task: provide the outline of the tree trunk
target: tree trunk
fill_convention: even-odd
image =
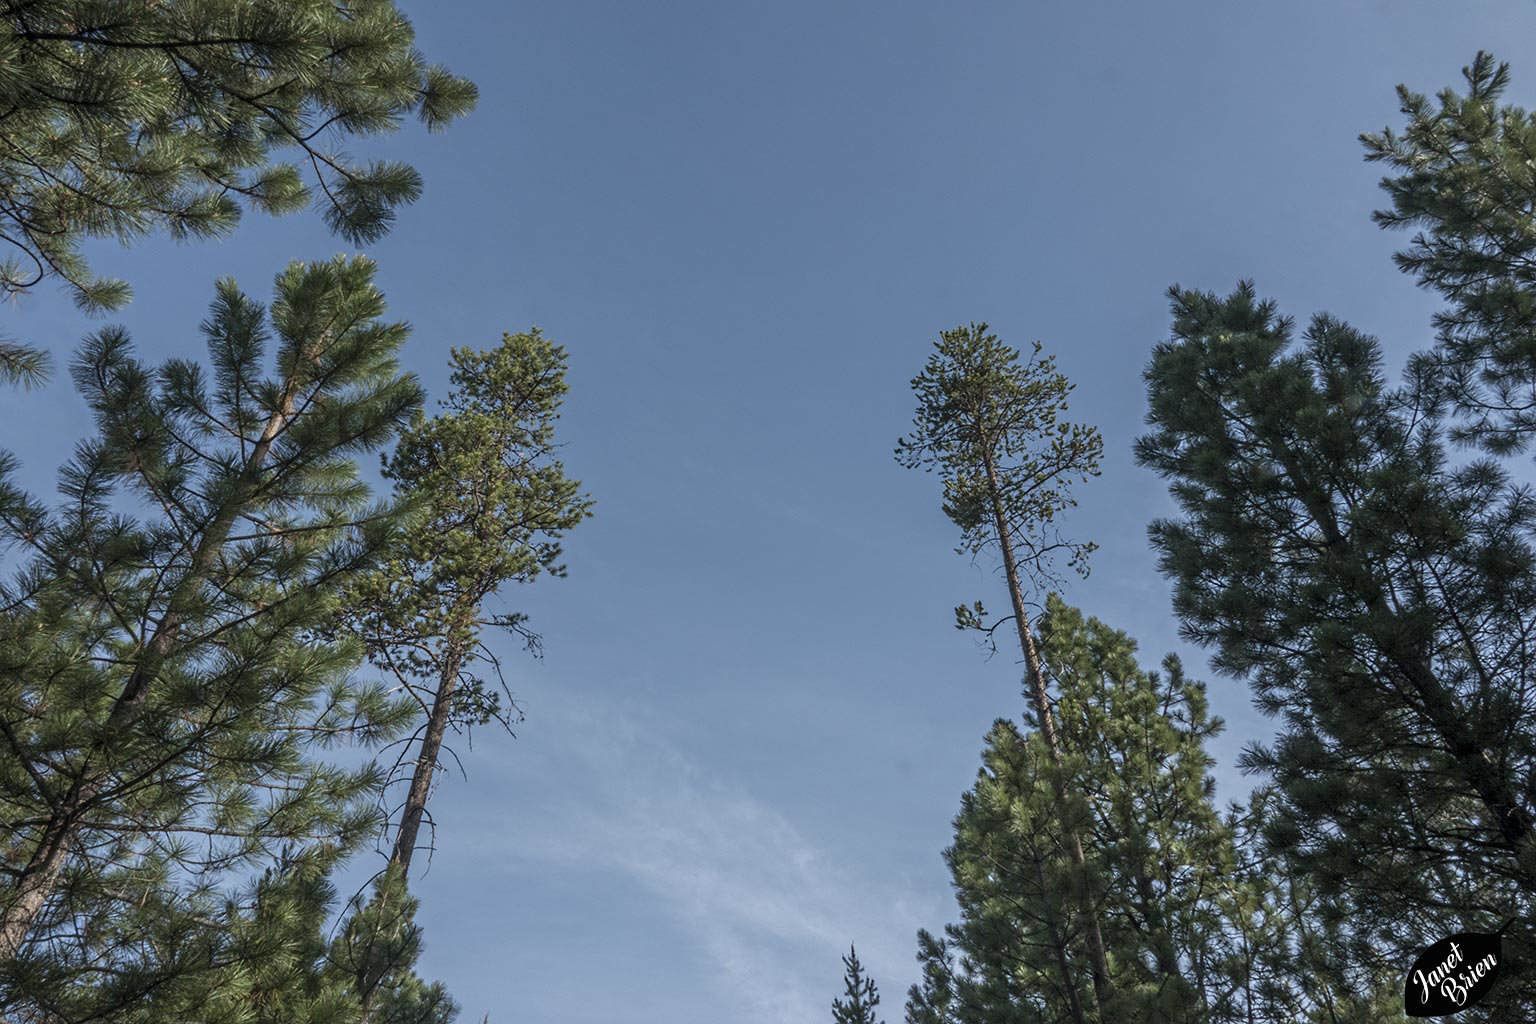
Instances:
[[[1006,579],[1021,646],[1025,657],[1031,694],[1051,762],[1060,770],[1062,757],[1037,649],[1026,612],[1019,573],[994,461],[989,451],[983,458],[999,546],[1003,557]],[[1114,993],[1097,910],[1090,895],[1085,891],[1082,902],[1092,978],[1101,1017],[1104,1013]],[[1085,862],[1080,836],[1065,808],[1066,788],[1059,771],[1053,781],[1068,853],[1075,867],[1082,868]]]
[[[389,861],[390,866],[398,866],[403,884],[408,878],[435,772],[468,644],[467,635],[474,613],[474,603],[461,601],[454,612],[438,681],[404,807]],[[361,1000],[361,1024],[372,1024],[374,1003],[379,989],[373,988],[364,993]]]
[[[74,828],[70,819],[56,815],[48,823],[36,849],[18,879],[13,895],[0,918],[0,960],[10,959],[20,949],[60,874],[71,847]]]
[[[452,639],[447,644],[437,686],[419,753],[414,766],[411,783],[402,813],[401,821],[389,862],[399,865],[403,875],[408,875],[447,726],[460,671],[465,659],[467,641],[462,639],[470,612],[462,608],[455,613],[456,625],[450,635]]]

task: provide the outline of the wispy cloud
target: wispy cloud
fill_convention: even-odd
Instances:
[[[868,878],[858,864],[844,863],[806,835],[787,816],[733,781],[724,781],[701,770],[634,706],[602,709],[561,699],[559,708],[542,707],[539,716],[547,729],[560,719],[560,775],[588,799],[564,812],[559,827],[509,839],[509,854],[553,864],[616,871],[660,898],[716,965],[723,1004],[732,1007],[732,1019],[768,1024],[825,1018],[840,970],[837,958],[852,938],[871,967],[888,966],[883,1009],[898,1011],[912,954],[914,930],[941,911],[903,885]]]

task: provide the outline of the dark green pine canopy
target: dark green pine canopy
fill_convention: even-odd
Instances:
[[[1385,954],[1409,964],[1418,950],[1446,934],[1519,916],[1513,946],[1536,924],[1536,851],[1532,830],[1536,817],[1536,709],[1530,700],[1536,657],[1536,500],[1490,459],[1452,457],[1443,408],[1411,381],[1400,389],[1387,384],[1377,342],[1330,316],[1317,316],[1298,339],[1291,323],[1246,282],[1228,296],[1174,289],[1172,338],[1158,347],[1147,374],[1151,431],[1136,444],[1139,461],[1167,478],[1179,512],[1151,529],[1186,637],[1213,648],[1218,668],[1251,681],[1260,706],[1279,718],[1283,731],[1273,744],[1252,748],[1244,764],[1272,776],[1283,798],[1267,828],[1270,839],[1346,909],[1361,940],[1362,957]],[[1511,975],[1493,996],[1511,1013],[1530,999],[1530,978]]]
[[[356,161],[342,151],[346,141],[395,131],[409,117],[437,131],[474,107],[476,87],[427,60],[414,46],[412,25],[390,0],[30,0],[4,4],[0,35],[0,293],[20,292],[49,277],[63,279],[83,309],[119,307],[130,295],[126,282],[94,276],[79,249],[86,238],[111,238],[127,244],[161,228],[176,238],[218,237],[234,229],[245,206],[276,215],[315,204],[332,230],[358,245],[386,234],[399,207],[417,199],[423,186],[418,171],[398,161]],[[34,379],[44,370],[36,351],[11,341],[0,345],[0,378]]]

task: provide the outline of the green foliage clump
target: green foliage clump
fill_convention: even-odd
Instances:
[[[880,1001],[877,987],[865,970],[857,955],[855,947],[850,946],[850,952],[842,958],[845,972],[843,996],[834,1000],[832,1006],[833,1024],[884,1024],[876,1020],[876,1010]]]
[[[1455,415],[1449,435],[1499,456],[1525,451],[1536,428],[1536,114],[1500,101],[1510,82],[1509,68],[1482,51],[1463,72],[1466,91],[1442,90],[1433,101],[1400,85],[1398,95],[1407,124],[1400,132],[1389,129],[1361,136],[1369,160],[1382,163],[1397,173],[1382,180],[1392,206],[1375,214],[1376,222],[1389,229],[1416,229],[1409,245],[1395,256],[1400,268],[1443,296],[1449,305],[1435,316],[1436,346],[1415,358],[1409,369],[1420,399],[1436,407],[1446,405]]]
[[[66,281],[86,308],[113,308],[128,297],[125,283],[94,278],[78,251],[81,238],[104,237],[129,242],[161,227],[177,238],[211,237],[233,229],[243,203],[269,213],[284,213],[317,201],[329,226],[354,243],[372,241],[388,230],[397,207],[420,196],[420,174],[398,162],[353,163],[334,146],[341,141],[394,131],[411,114],[435,130],[471,110],[477,96],[473,85],[428,62],[414,46],[412,27],[392,0],[196,0],[48,0],[6,5],[0,37],[1,179],[6,200],[0,207],[0,235],[15,251],[0,266],[0,291],[15,291],[55,274]]]
[[[108,237],[126,245],[162,228],[176,239],[220,237],[235,229],[244,206],[278,215],[314,204],[332,230],[357,245],[386,235],[400,206],[415,202],[423,189],[419,172],[401,161],[355,161],[340,148],[347,141],[393,132],[410,116],[435,132],[474,108],[475,85],[427,61],[415,46],[412,25],[391,0],[31,0],[6,4],[0,14],[0,156],[0,295],[16,294],[50,277],[63,281],[82,310],[117,309],[131,296],[127,282],[94,274],[80,250],[83,240]],[[0,338],[0,381],[35,383],[48,373],[46,354],[32,346]]]

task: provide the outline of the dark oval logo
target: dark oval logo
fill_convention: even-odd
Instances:
[[[1428,1017],[1453,1014],[1472,1006],[1484,996],[1497,978],[1503,960],[1502,935],[1512,922],[1508,922],[1495,933],[1459,933],[1436,942],[1415,960],[1408,972],[1405,987],[1405,1005],[1407,1016]]]

